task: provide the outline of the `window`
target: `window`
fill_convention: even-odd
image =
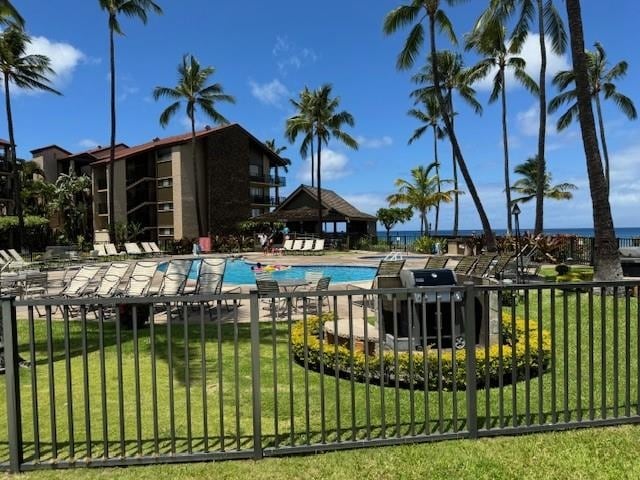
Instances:
[[[261,209],[255,209],[255,208],[251,210],[251,216],[254,217],[261,215],[263,213]]]
[[[158,232],[159,236],[173,236],[174,234],[174,230],[173,228],[165,227],[161,227],[163,228],[159,228]]]
[[[158,180],[158,188],[165,188],[172,187],[173,185],[173,179],[171,178],[164,178]]]
[[[249,175],[252,177],[261,177],[263,176],[263,172],[261,166],[250,164],[249,167]]]
[[[174,206],[173,203],[174,202],[161,202],[163,203],[158,203],[158,211],[162,212],[163,211],[173,211]]]
[[[158,163],[163,162],[167,162],[172,160],[172,153],[171,149],[165,149],[157,152],[157,161]]]

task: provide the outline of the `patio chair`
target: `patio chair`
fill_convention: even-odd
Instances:
[[[140,249],[137,243],[129,242],[124,244],[126,253],[127,255],[136,256],[140,256],[144,254]]]
[[[114,244],[112,243],[108,243],[104,245],[104,246],[106,253],[109,256],[117,256],[126,255],[126,253],[124,252],[118,252]]]
[[[5,250],[0,250],[0,255],[5,262],[6,263],[11,263],[15,261],[15,259],[8,254]]]
[[[68,283],[70,282],[80,269],[79,265],[66,267],[63,274],[61,278],[55,279],[48,279],[48,290],[57,289],[61,290],[65,288]]]
[[[14,261],[24,264],[27,264],[32,262],[27,261],[14,249],[8,249],[7,251],[12,258],[13,256]]]
[[[278,296],[281,292],[277,281],[273,280],[263,280],[257,279],[256,282],[260,302],[266,305],[261,308],[268,311],[272,317],[279,317],[286,312],[286,299]]]
[[[327,292],[332,277],[320,277],[309,291],[310,295],[307,297],[307,308],[313,309],[317,313],[322,310],[322,306],[326,303],[327,310],[330,311],[331,309],[330,298],[326,295],[322,295],[323,291]],[[302,298],[298,299],[302,301]]]
[[[224,275],[226,268],[226,259],[222,258],[202,258],[200,265],[195,292],[197,294],[206,294],[217,295],[233,293],[240,293],[240,286],[223,289]],[[231,311],[232,309],[229,304],[228,299],[223,300],[227,311]],[[210,316],[212,316],[215,306],[208,302]],[[239,307],[241,303],[234,304],[234,305]]]
[[[478,256],[477,260],[473,266],[468,273],[468,275],[474,277],[481,278],[485,277],[491,265],[497,256],[492,253],[485,253]]]
[[[100,257],[107,257],[108,253],[106,252],[105,245],[103,244],[94,244],[93,246],[93,250],[97,252],[97,256]]]
[[[502,279],[504,272],[505,268],[511,263],[514,257],[514,254],[509,252],[503,252],[497,256],[495,261],[488,272],[488,276],[493,277],[497,279]]]
[[[158,246],[156,242],[148,242],[149,245],[153,253],[160,255],[164,254],[165,252],[162,251]]]
[[[479,257],[471,256],[464,256],[459,261],[457,265],[452,270],[457,274],[467,275],[473,267],[477,261]]]
[[[49,286],[48,283],[48,272],[27,272],[25,278],[22,295],[27,298],[42,297],[47,295]]]
[[[425,264],[424,269],[444,269],[449,259],[449,258],[443,255],[437,255],[433,256],[430,256]]]
[[[62,290],[59,295],[66,298],[78,298],[83,296],[98,273],[103,267],[99,265],[83,265],[77,272],[69,282]]]
[[[141,242],[140,244],[142,248],[144,254],[146,254],[152,256],[156,254],[148,242]]]
[[[163,277],[162,283],[158,292],[159,297],[160,296],[183,295],[188,277],[192,264],[192,260],[171,260]]]
[[[315,242],[312,252],[313,251],[314,253],[323,254],[324,252],[325,239],[317,239]]]
[[[305,240],[303,245],[300,250],[302,254],[313,251],[315,240],[311,239],[306,239],[308,240]]]
[[[104,298],[111,297],[117,294],[121,284],[131,266],[129,263],[121,262],[114,262],[109,265],[105,273],[104,273],[95,289],[92,291],[88,290],[84,293],[91,296]]]
[[[297,239],[293,241],[293,244],[291,249],[291,253],[295,253],[294,254],[298,253],[302,250],[304,242],[304,240],[298,239]]]
[[[135,265],[125,288],[121,293],[122,296],[129,297],[141,297],[147,295],[154,275],[158,267],[158,263],[151,261],[138,261]]]
[[[396,283],[400,284],[400,273],[405,263],[406,259],[390,260],[382,259],[379,264],[370,288],[371,289],[388,287],[390,283]],[[347,286],[347,290],[359,290],[363,291],[363,297],[362,302],[354,301],[353,304],[368,308],[374,310],[377,308],[373,296],[365,294],[368,289],[357,285],[349,284]]]
[[[284,254],[292,252],[293,248],[294,241],[291,239],[286,239],[283,245],[283,252]]]

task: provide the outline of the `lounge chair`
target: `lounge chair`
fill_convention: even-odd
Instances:
[[[498,255],[495,260],[488,273],[488,276],[493,277],[497,279],[502,279],[505,268],[509,265],[514,257],[514,254],[509,252],[505,252]]]
[[[283,245],[283,252],[284,254],[288,253],[291,253],[293,250],[294,241],[292,239],[288,239],[287,241],[286,239]]]
[[[308,252],[309,252],[313,251],[315,240],[311,239],[306,239],[308,240],[305,240],[303,245],[300,251],[304,254]]]
[[[131,266],[129,263],[119,262],[111,263],[101,278],[94,291],[87,291],[86,294],[97,297],[105,298],[113,296],[117,294],[121,284]]]
[[[159,248],[156,242],[148,242],[149,245],[153,253],[156,254],[160,255],[166,253]]]
[[[304,242],[304,240],[298,239],[293,241],[293,244],[291,249],[291,253],[298,253],[302,250]]]
[[[487,253],[479,255],[476,262],[468,273],[469,276],[473,277],[482,278],[486,276],[489,269],[491,265],[497,256],[492,253]]]
[[[324,252],[325,239],[317,239],[315,242],[314,246],[312,251],[315,253],[323,254]]]
[[[66,298],[78,298],[84,295],[89,288],[91,283],[102,268],[100,265],[83,265],[77,272],[69,282],[62,290],[59,295]]]
[[[372,289],[390,287],[391,285],[399,287],[401,286],[400,279],[400,273],[405,263],[405,259],[392,260],[382,259],[379,264],[370,288]],[[369,308],[373,310],[377,308],[374,298],[363,292],[363,299],[361,303],[354,300],[354,304]],[[365,292],[369,290],[358,285],[348,284],[346,289],[360,290]]]
[[[152,256],[156,254],[148,242],[141,242],[140,244],[144,253],[145,254],[150,255]]]
[[[14,249],[8,249],[7,251],[14,260],[15,261],[23,264],[32,263],[27,261]]]
[[[106,253],[109,256],[117,256],[124,255],[127,253],[123,252],[118,252],[114,244],[112,243],[108,243],[104,245]]]
[[[109,256],[107,252],[106,253],[105,245],[103,244],[94,244],[93,246],[93,250],[97,252],[97,256],[100,257],[105,257]]]
[[[223,288],[224,276],[226,269],[226,259],[220,258],[204,258],[201,260],[195,292],[197,294],[206,294],[217,295],[233,293],[240,293],[240,287],[232,287],[225,289]],[[227,299],[224,299],[225,305],[228,311],[232,310]],[[214,306],[209,303],[209,314],[213,316]],[[240,306],[239,301],[236,305],[234,300],[235,306]]]
[[[452,270],[457,274],[467,275],[473,267],[477,261],[479,257],[471,256],[463,256],[459,261],[457,265]]]
[[[6,263],[11,263],[15,261],[15,259],[8,254],[5,250],[0,250],[0,255],[5,262]]]
[[[158,267],[158,263],[151,261],[138,261],[135,265],[125,288],[120,295],[130,297],[141,297],[147,295],[154,275]]]
[[[181,295],[183,294],[192,264],[192,260],[171,260],[163,277],[162,283],[158,292],[158,295],[162,296]]]
[[[140,256],[144,254],[136,243],[130,242],[124,244],[126,252],[127,255],[136,256]]]
[[[441,269],[445,268],[449,258],[443,255],[437,255],[431,256],[427,259],[426,265],[425,263],[424,269]]]

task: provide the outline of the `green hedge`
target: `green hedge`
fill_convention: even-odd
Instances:
[[[322,325],[326,322],[334,322],[333,314],[326,314],[321,317],[311,316],[307,318],[306,327],[302,320],[295,323],[292,328],[291,341],[293,354],[297,361],[304,364],[306,358],[310,369],[318,371],[322,362],[325,369],[332,372],[338,371],[350,377],[352,370],[354,379],[358,381],[366,381],[365,352],[353,351],[353,371],[351,367],[352,354],[348,348],[323,342],[321,355],[319,333]],[[515,365],[517,380],[525,379],[528,364],[532,376],[538,372],[539,363],[538,352],[538,322],[529,320],[529,352],[527,356],[525,324],[524,320],[517,318],[515,322],[515,335],[513,335],[513,321],[506,313],[503,317],[503,352],[502,365],[503,377],[507,382],[512,378],[513,360],[512,339],[515,338]],[[412,381],[410,372],[413,368],[413,382],[416,388],[423,388],[425,377],[425,362],[426,364],[428,389],[436,390],[439,384],[438,369],[439,371],[437,350],[430,349],[425,352],[414,352],[412,356],[407,352],[398,352],[398,372],[395,371],[395,357],[392,351],[385,351],[382,383],[386,383],[397,376],[403,386],[408,386]],[[456,366],[454,375],[452,351],[448,349],[441,353],[442,389],[450,390],[455,382],[457,389],[466,388],[465,350],[456,350],[455,355]],[[484,346],[476,349],[476,370],[477,386],[483,386],[486,382],[487,366],[491,385],[497,384],[499,377],[499,347],[496,343],[489,348],[489,361],[487,365]],[[544,371],[549,366],[551,351],[551,337],[548,331],[542,330],[541,367]],[[376,383],[381,382],[380,367],[381,360],[378,354],[368,356],[369,380]]]

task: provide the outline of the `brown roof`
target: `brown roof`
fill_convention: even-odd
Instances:
[[[11,143],[7,140],[0,138],[0,145],[5,145],[9,146],[10,144]]]
[[[342,217],[347,220],[366,221],[377,221],[376,217],[363,212],[359,210],[333,191],[326,189],[321,189],[322,195],[322,205],[329,216],[334,217]],[[313,199],[317,201],[317,189],[306,185],[301,185],[294,191],[287,198],[272,214],[286,215],[292,212],[306,209],[305,207],[291,210],[287,210],[286,206],[294,198],[299,195],[304,194],[308,195]],[[312,209],[315,213],[317,217],[317,209]]]
[[[51,144],[46,146],[37,148],[30,151],[33,155],[42,151],[49,149],[55,148],[70,155],[71,155],[71,152],[55,144]],[[8,141],[7,144],[9,143]]]

